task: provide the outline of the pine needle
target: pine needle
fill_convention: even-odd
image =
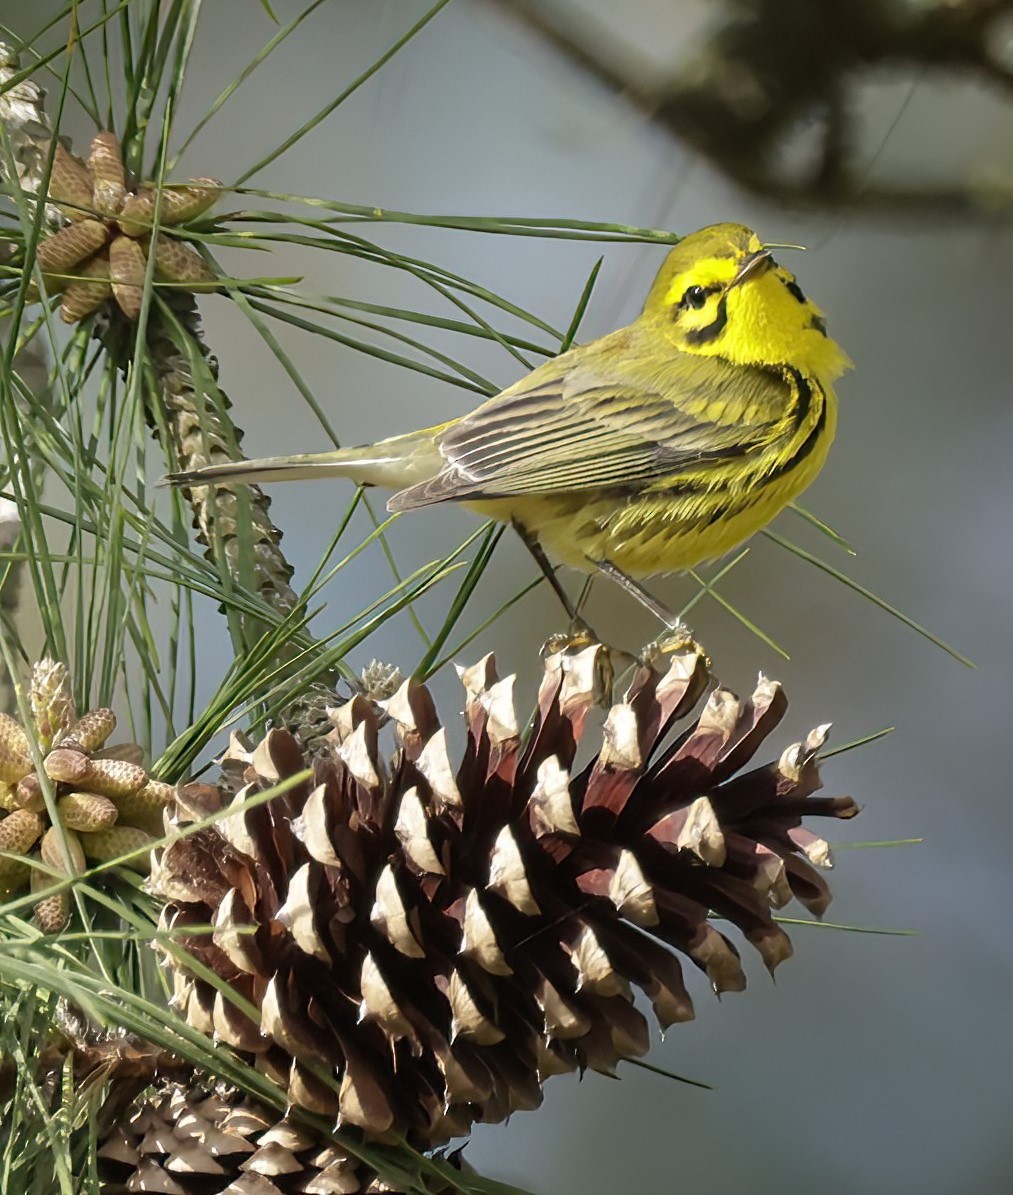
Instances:
[[[856,592],[964,665],[973,669],[977,666],[968,658],[894,606],[839,570],[768,528],[761,533],[767,538],[799,558],[813,565]]]

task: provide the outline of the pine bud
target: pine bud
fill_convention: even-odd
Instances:
[[[46,746],[50,745],[58,733],[64,731],[77,717],[68,669],[62,664],[46,657],[34,666],[29,693],[29,702],[40,740]]]

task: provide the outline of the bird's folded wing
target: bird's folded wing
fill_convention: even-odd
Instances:
[[[479,499],[591,489],[642,490],[666,481],[677,484],[679,475],[763,450],[777,433],[789,397],[785,380],[762,369],[726,368],[713,361],[707,371],[688,361],[684,388],[672,385],[672,372],[665,377],[665,394],[583,368],[546,379],[541,369],[531,378],[532,385],[503,392],[451,426],[440,436],[439,449],[447,464],[438,474],[393,496],[388,509],[400,511],[449,500]],[[700,418],[691,411],[716,411],[716,419]]]

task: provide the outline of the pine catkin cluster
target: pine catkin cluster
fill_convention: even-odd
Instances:
[[[188,470],[239,457],[243,434],[230,416],[228,399],[216,384],[208,388],[205,373],[216,380],[218,364],[204,343],[192,294],[218,289],[202,258],[171,230],[209,210],[221,192],[221,184],[211,177],[164,185],[159,196],[152,185],[129,178],[116,137],[103,130],[93,138],[87,162],[75,156],[63,139],[55,144],[45,108],[45,92],[31,80],[9,83],[19,72],[18,54],[0,41],[0,118],[10,143],[10,163],[0,154],[0,174],[32,203],[45,200],[45,233],[36,255],[50,291],[62,291],[61,316],[71,322],[96,317],[95,326],[110,357],[126,372],[136,356],[136,318],[140,311],[150,248],[154,243],[154,279],[171,282],[150,310],[144,347],[155,372],[155,386],[144,388],[147,423],[158,431],[165,427],[176,470]],[[258,591],[273,608],[288,613],[297,599],[289,583],[293,571],[280,548],[281,533],[267,514],[270,501],[257,486],[245,487],[195,487],[187,492],[198,534],[213,561],[225,560],[231,578]],[[52,152],[54,164],[46,187],[46,168]],[[263,623],[254,622],[250,630],[262,634]]]
[[[53,886],[62,876],[82,874],[91,863],[106,862],[140,849],[162,833],[163,809],[173,800],[175,789],[150,777],[142,762],[142,749],[134,743],[107,745],[117,723],[112,709],[100,708],[78,715],[72,694],[69,675],[64,665],[45,658],[34,667],[29,692],[31,723],[26,727],[9,715],[0,714],[0,853],[0,888],[6,897],[29,887],[40,892]],[[35,905],[35,917],[43,932],[59,932],[69,921],[69,898],[65,890],[41,898]],[[148,854],[143,852],[131,856],[130,864],[143,872],[148,868]],[[36,766],[33,746],[41,759],[41,769]]]
[[[819,870],[830,864],[828,844],[801,824],[806,817],[850,817],[858,810],[851,798],[816,798],[822,727],[766,765],[742,770],[787,709],[781,687],[763,678],[747,702],[718,686],[692,716],[711,683],[706,662],[694,646],[674,652],[663,672],[644,664],[608,717],[590,764],[576,767],[576,751],[594,710],[600,647],[548,656],[533,723],[523,734],[512,703],[512,679],[498,680],[491,657],[464,673],[468,738],[461,764],[453,768],[432,698],[420,683],[408,680],[381,709],[360,696],[333,713],[329,751],[313,758],[313,778],[256,807],[241,809],[246,799],[308,766],[294,736],[276,729],[251,752],[233,745],[227,767],[245,780],[231,816],[168,845],[150,882],[165,905],[163,927],[218,983],[170,957],[177,1006],[191,1024],[242,1052],[286,1088],[292,1102],[379,1136],[395,1130],[423,1148],[538,1104],[548,1075],[591,1068],[605,1072],[648,1049],[649,1025],[634,1003],[634,989],[643,991],[662,1029],[695,1015],[682,961],[703,972],[715,992],[746,986],[739,951],[724,929],[735,927],[772,971],[792,950],[773,913],[794,898],[819,916],[831,899]],[[181,824],[201,819],[220,797],[207,788],[191,791],[175,815]],[[379,746],[381,712],[394,724],[399,749],[387,760]],[[211,925],[213,935],[186,932]]]
[[[165,187],[159,196],[153,183],[130,186],[117,137],[106,130],[93,137],[87,164],[57,142],[47,196],[67,220],[66,225],[43,239],[37,247],[36,257],[50,291],[62,292],[60,318],[69,323],[79,322],[112,297],[126,319],[136,321],[140,313],[149,252],[154,254],[155,277],[195,292],[215,288],[216,278],[192,247],[167,232],[151,238],[157,208],[159,226],[181,225],[208,210],[221,194],[221,184],[213,179],[194,179],[181,186]]]

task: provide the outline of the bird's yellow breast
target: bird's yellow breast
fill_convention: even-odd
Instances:
[[[672,486],[624,494],[592,491],[542,494],[473,501],[464,504],[487,517],[519,524],[538,540],[551,559],[584,572],[594,572],[596,561],[608,561],[635,579],[680,571],[725,554],[756,533],[808,487],[823,467],[836,431],[837,399],[831,387],[809,379],[814,398],[807,418],[794,437],[745,473],[737,462],[698,474],[684,472],[672,480]],[[706,487],[692,493],[693,481],[706,478]]]

